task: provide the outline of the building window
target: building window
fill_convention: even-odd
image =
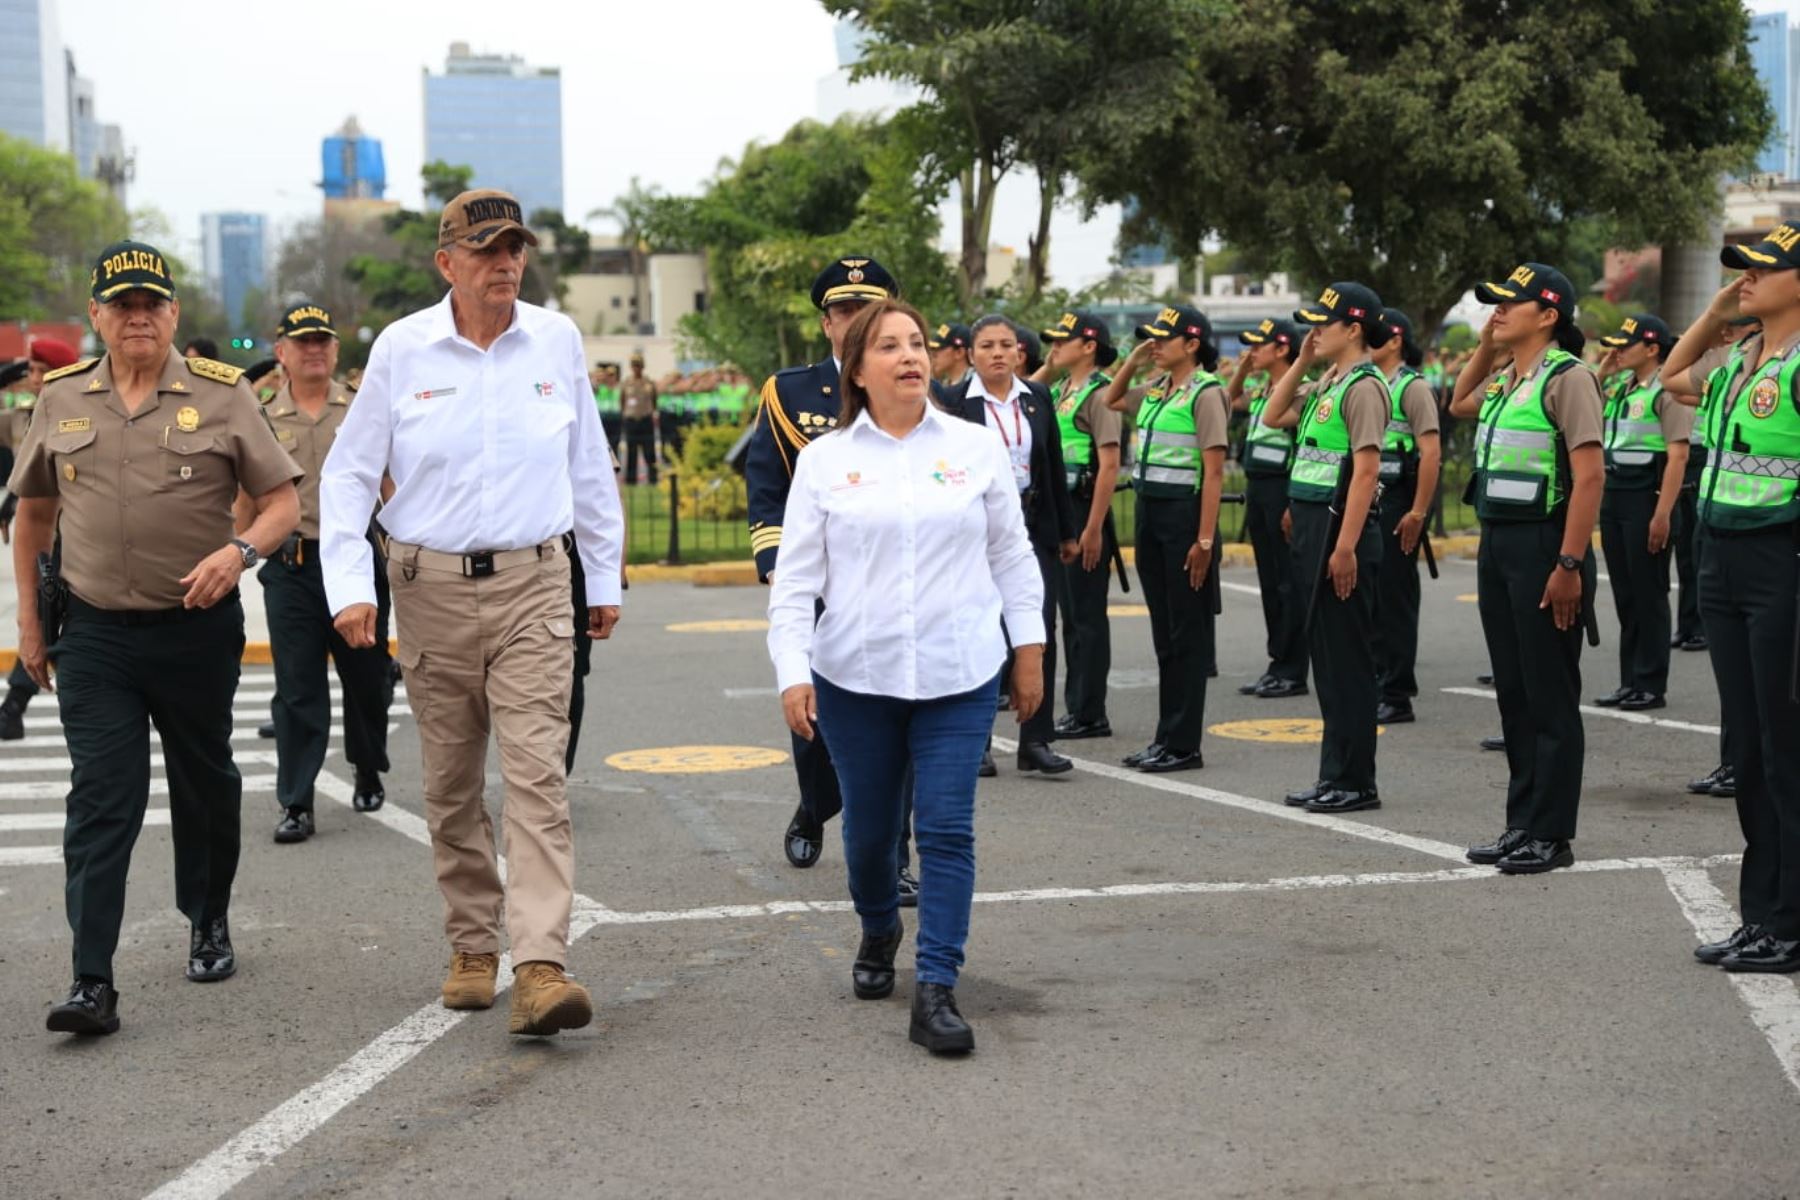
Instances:
[[[617,309],[621,307],[621,297],[616,295],[610,298],[610,308]]]

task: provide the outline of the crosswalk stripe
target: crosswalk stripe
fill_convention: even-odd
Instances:
[[[57,715],[27,715],[21,721],[26,730],[42,729],[61,729],[61,718]],[[271,719],[267,707],[242,711],[234,711],[234,725],[248,725],[255,726]],[[334,721],[342,717],[343,713],[341,706],[334,704],[329,711]]]
[[[37,780],[0,783],[0,800],[60,800],[68,794],[69,786],[66,780]],[[277,778],[272,774],[243,775],[242,784],[244,793],[273,792]],[[162,778],[153,778],[150,782],[149,795],[168,795],[168,781]]]
[[[66,814],[61,812],[48,812],[44,813],[12,814],[0,815],[0,833],[62,831],[66,822]],[[164,806],[146,809],[144,824],[147,828],[170,825],[170,810]]]
[[[66,754],[26,757],[0,757],[0,773],[23,773],[35,771],[67,771],[72,764]],[[278,758],[277,751],[235,751],[232,758],[241,767],[248,765],[277,765]],[[161,758],[153,755],[152,764],[153,769],[161,765]]]
[[[59,865],[62,861],[62,851],[59,845],[46,846],[0,847],[0,867],[14,866]]]

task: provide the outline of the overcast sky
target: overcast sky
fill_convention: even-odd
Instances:
[[[817,115],[819,81],[837,68],[832,20],[816,0],[596,0],[590,3],[357,0],[314,0],[298,7],[255,0],[193,0],[151,5],[139,0],[51,0],[79,71],[95,81],[99,117],[121,125],[138,164],[130,202],[165,212],[196,266],[200,213],[216,211],[261,212],[281,225],[319,212],[320,142],[351,115],[384,145],[390,197],[418,207],[423,145],[423,68],[441,72],[450,41],[467,40],[474,50],[521,55],[532,65],[562,68],[566,215],[573,221],[613,201],[635,175],[669,192],[690,193],[751,139],[774,140],[797,120]],[[1104,271],[1118,220],[1114,212],[1083,228],[1071,213],[1057,222],[1052,263],[1061,281],[1072,285]],[[1034,188],[1022,178],[1004,195],[993,237],[1022,251],[1035,221]]]

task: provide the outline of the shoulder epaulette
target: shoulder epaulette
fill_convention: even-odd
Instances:
[[[184,360],[190,372],[201,377],[233,386],[245,374],[242,368],[202,357],[192,357]]]
[[[83,360],[67,366],[50,371],[44,377],[45,382],[86,372],[96,366],[100,360],[96,357]]]

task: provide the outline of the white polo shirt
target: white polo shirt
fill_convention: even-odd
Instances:
[[[359,603],[375,604],[371,549],[365,537],[384,471],[392,476],[396,492],[381,512],[381,523],[393,539],[452,554],[530,547],[574,530],[585,573],[588,605],[619,605],[625,530],[609,449],[590,393],[580,331],[567,316],[517,302],[512,325],[485,350],[457,333],[448,293],[441,303],[389,325],[375,341],[359,390],[323,466],[320,487],[322,573],[331,612]]]
[[[799,454],[785,511],[780,565],[770,590],[768,642],[780,690],[812,682],[813,672],[850,691],[916,700],[958,695],[985,683],[999,671],[1006,654],[1001,617],[1018,645],[1044,643],[1043,580],[1026,531],[1006,449],[992,430],[944,413],[928,402],[921,423],[901,439],[879,430],[865,411],[850,425],[814,440]],[[815,600],[821,597],[826,608],[815,629]]]

